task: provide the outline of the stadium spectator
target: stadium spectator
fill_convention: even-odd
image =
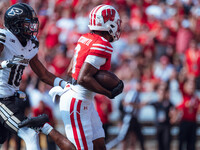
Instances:
[[[122,143],[123,145],[123,150],[125,150],[129,148],[131,149],[135,149],[136,141],[139,140],[141,149],[144,150],[145,150],[144,142],[144,138],[142,133],[141,126],[140,122],[138,120],[138,116],[140,107],[141,99],[140,101],[140,96],[142,88],[141,82],[140,81],[136,81],[134,88],[130,89],[127,93],[124,99],[121,103],[122,107],[121,109],[122,113],[123,122],[122,126],[123,128],[123,124],[127,123],[127,121],[129,126],[127,131],[122,128],[121,130],[124,130],[125,134],[125,138]]]
[[[173,105],[169,98],[169,87],[168,83],[164,82],[161,82],[158,86],[156,90],[158,96],[158,100],[153,100],[146,103],[145,105],[152,105],[155,109],[156,111],[155,124],[157,131],[157,132],[158,150],[170,150],[171,136],[171,132],[170,134],[171,129],[170,116],[170,114],[173,108]],[[144,105],[143,103],[142,105]]]
[[[157,77],[157,80],[166,82],[170,79],[170,75],[171,76],[174,69],[172,64],[170,64],[168,56],[164,55],[160,57],[160,62],[159,64],[155,66],[155,68],[154,75],[156,79]]]
[[[178,110],[173,113],[174,117],[172,121],[173,122],[179,122],[179,150],[185,149],[190,150],[195,150],[196,137],[197,121],[197,114],[200,109],[199,100],[199,99],[195,92],[196,92],[195,85],[195,81],[193,77],[189,77],[191,78],[186,78],[184,82],[180,85],[180,89],[182,93],[182,101],[178,106],[177,104],[176,109]]]
[[[199,77],[200,75],[200,52],[197,46],[197,42],[195,40],[191,40],[190,44],[189,42],[189,47],[185,52],[186,68],[188,73],[193,75],[195,77]]]

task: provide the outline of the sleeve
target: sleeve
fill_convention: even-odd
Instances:
[[[113,49],[111,45],[107,42],[106,42],[100,41],[102,42],[94,43],[93,43],[90,49],[89,54],[89,55],[93,55],[101,57],[107,58],[111,57],[111,55],[113,51]]]
[[[85,62],[89,63],[90,64],[95,67],[95,68],[100,69],[100,67],[106,63],[106,58],[96,56],[92,55],[88,55],[85,60]]]
[[[6,39],[6,35],[4,30],[0,29],[0,43],[5,44]]]

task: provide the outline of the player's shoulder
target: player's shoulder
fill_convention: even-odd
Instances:
[[[8,31],[5,29],[0,28],[0,42],[2,43],[3,41],[3,44],[6,40],[6,37],[10,36],[9,35]]]
[[[8,30],[4,28],[0,28],[0,33],[7,34],[8,34]]]
[[[10,37],[14,34],[7,29],[5,28],[0,28],[0,33],[3,34],[8,37],[10,36]]]
[[[90,49],[105,51],[109,51],[109,53],[112,53],[113,49],[113,48],[109,41],[104,38],[103,37],[93,33],[89,33],[82,35],[79,40],[78,42],[83,43],[88,46],[90,46]]]
[[[105,38],[98,35],[94,35],[96,36],[96,40],[93,42],[92,47],[93,48],[98,48],[102,50],[104,49],[104,50],[112,52],[113,50],[113,48],[109,41],[105,39]]]
[[[107,40],[103,37],[99,35],[92,33],[87,33],[81,36],[84,37],[88,39],[90,39],[95,43],[100,43],[104,45],[111,46],[112,47],[109,41]]]
[[[95,34],[94,34],[97,40],[93,43],[100,44],[111,47],[112,49],[112,47],[109,41],[103,37],[99,35]]]

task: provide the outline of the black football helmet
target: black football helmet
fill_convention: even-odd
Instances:
[[[39,26],[39,22],[35,12],[33,8],[29,5],[25,3],[17,3],[8,8],[6,12],[5,11],[4,22],[5,27],[9,30],[15,35],[27,41],[36,37],[38,32]]]

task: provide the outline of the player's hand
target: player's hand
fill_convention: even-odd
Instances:
[[[46,122],[49,122],[49,119],[47,114],[44,114],[40,115],[36,117],[34,117],[28,118],[19,123],[18,126],[19,128],[26,127],[35,128],[39,128],[43,127]]]
[[[6,60],[2,62],[1,63],[1,67],[4,68],[10,68],[14,66],[14,65],[18,65],[11,60]]]
[[[6,60],[1,63],[1,67],[4,68],[10,68],[14,66],[15,65],[19,64],[23,64],[23,65],[25,64],[21,62],[24,60],[24,57],[20,56],[15,56],[10,60]]]
[[[20,56],[14,56],[11,61],[16,64],[17,64],[21,63],[24,59],[24,57]]]
[[[120,80],[120,81],[116,87],[111,91],[111,96],[109,98],[113,99],[115,97],[121,93],[122,93],[124,86],[124,84],[122,80]]]
[[[45,114],[41,114],[43,115],[40,115],[36,117],[28,118],[19,123],[18,126],[20,128],[25,127],[29,127],[33,129],[37,132],[41,132],[45,134],[46,135],[48,135],[51,131],[52,129],[53,131],[53,127],[49,124],[48,125],[49,120],[48,116]]]

